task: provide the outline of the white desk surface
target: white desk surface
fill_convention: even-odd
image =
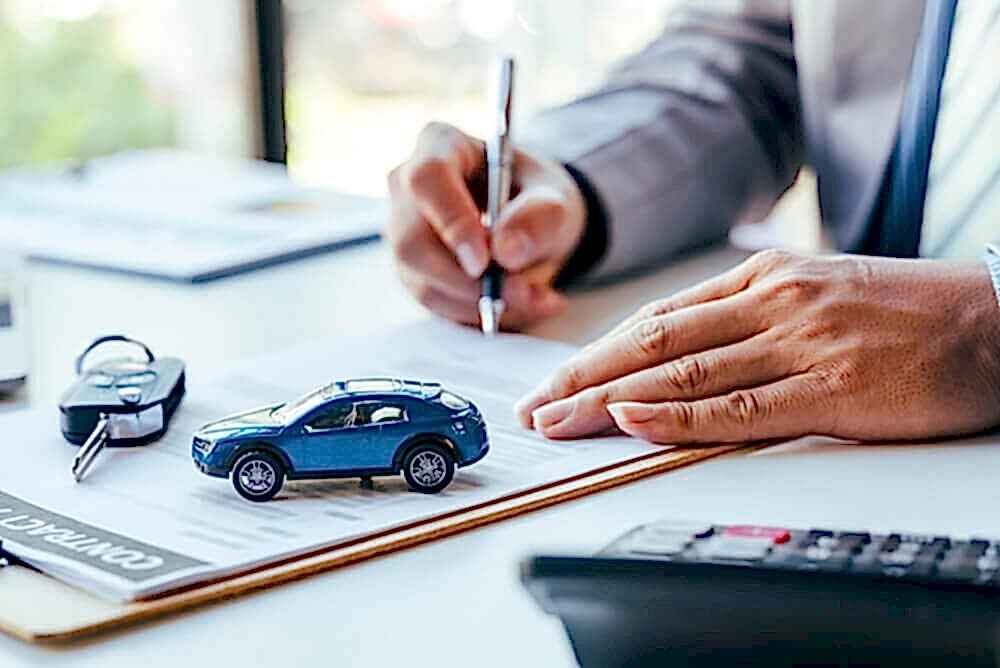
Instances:
[[[659,518],[809,527],[891,529],[962,534],[1000,535],[992,516],[1000,501],[995,471],[1000,470],[1000,449],[973,442],[947,445],[860,447],[825,443],[785,446],[752,456],[730,456],[384,558],[62,648],[31,646],[0,634],[0,666],[142,666],[148,668],[213,665],[276,666],[571,666],[575,664],[559,622],[542,613],[518,583],[518,562],[526,555],[542,552],[591,553],[637,523]],[[27,269],[27,308],[32,364],[28,396],[37,405],[51,405],[70,378],[73,356],[97,334],[120,332],[146,340],[155,350],[185,358],[194,374],[229,361],[304,342],[327,339],[349,327],[374,327],[421,315],[398,286],[386,249],[372,245],[194,287],[35,263]],[[569,313],[536,329],[539,336],[583,342],[600,333],[643,302],[689,284],[739,260],[743,254],[726,249],[693,258],[638,280],[573,296]]]

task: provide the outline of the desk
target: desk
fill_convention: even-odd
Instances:
[[[664,517],[728,523],[753,523],[994,534],[993,510],[1000,504],[1000,490],[990,472],[1000,470],[1000,450],[972,442],[945,446],[859,448],[831,445],[787,446],[752,456],[729,456],[405,552],[63,648],[34,647],[0,635],[0,667],[42,666],[175,668],[179,665],[316,666],[575,666],[560,624],[540,611],[518,583],[517,562],[534,552],[592,553],[634,524]],[[376,327],[421,314],[397,285],[389,256],[382,246],[367,246],[194,288],[42,264],[30,265],[27,281],[32,370],[29,398],[40,405],[51,404],[71,375],[71,359],[97,332],[120,331],[148,340],[154,349],[187,358],[193,373],[292,344],[328,338],[348,327]],[[694,257],[648,277],[571,297],[569,313],[536,329],[539,336],[577,341],[589,339],[646,300],[694,282],[741,259],[742,253],[725,249]]]

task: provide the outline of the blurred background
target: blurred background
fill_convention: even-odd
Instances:
[[[431,119],[446,120],[477,134],[487,130],[485,84],[490,56],[513,51],[521,61],[520,115],[568,99],[597,82],[602,69],[654,37],[674,0],[285,0],[284,9],[285,104],[288,169],[300,181],[363,194],[382,194],[386,172],[408,153],[419,128]],[[251,156],[260,153],[256,39],[253,2],[237,0],[0,0],[0,164],[1,168],[61,160],[78,160],[131,148],[169,146],[222,155]]]
[[[443,120],[482,136],[491,120],[485,89],[490,58],[504,52],[518,56],[520,77],[517,115],[521,121],[539,108],[563,102],[598,83],[605,69],[657,35],[678,0],[212,0],[0,0],[0,169],[60,161],[76,161],[133,148],[174,147],[205,154],[286,159],[290,174],[301,183],[365,195],[383,195],[386,173],[409,153],[418,130],[430,120]],[[773,218],[778,243],[812,249],[818,241],[813,182],[807,173]]]

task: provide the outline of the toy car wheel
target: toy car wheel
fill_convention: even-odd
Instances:
[[[275,496],[282,486],[285,473],[282,464],[271,454],[260,451],[253,451],[241,456],[234,465],[232,471],[232,482],[237,492],[245,499],[256,502],[268,501]]]
[[[423,493],[436,493],[444,489],[451,481],[454,475],[455,465],[452,457],[448,450],[439,444],[427,442],[419,444],[409,451],[403,461],[402,474],[409,486],[415,491]]]

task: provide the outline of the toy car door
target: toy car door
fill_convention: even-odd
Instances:
[[[303,430],[302,442],[309,472],[346,472],[378,468],[371,451],[373,433],[369,427],[365,402],[348,399],[342,399],[317,410],[306,419]]]
[[[407,402],[391,399],[386,399],[377,402],[373,402],[369,414],[369,420],[373,429],[378,431],[374,435],[372,448],[383,463],[384,468],[392,464],[397,449],[405,440],[413,434],[410,412]]]

